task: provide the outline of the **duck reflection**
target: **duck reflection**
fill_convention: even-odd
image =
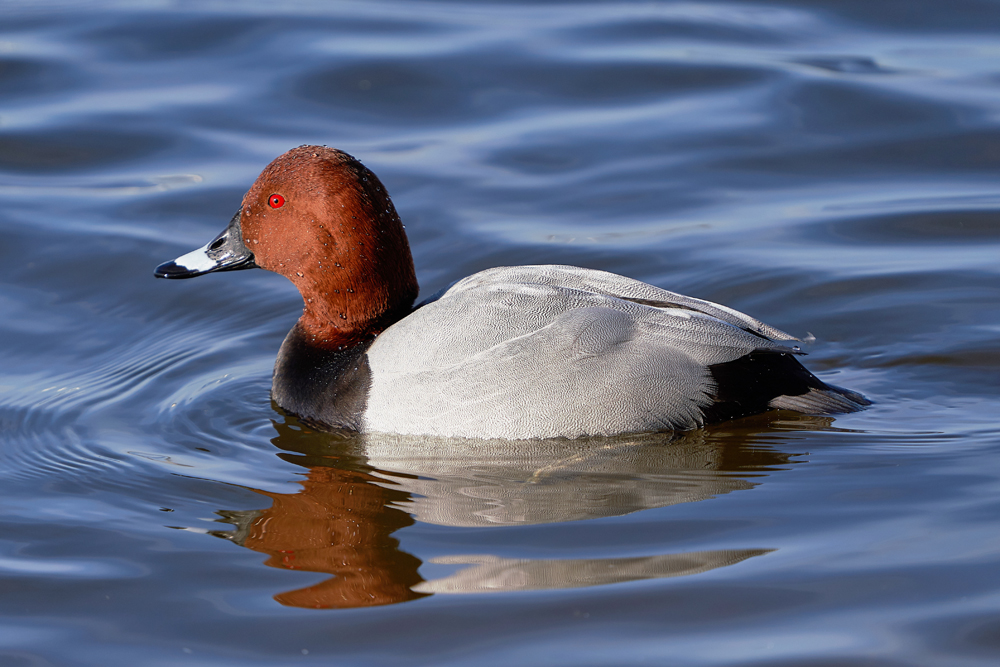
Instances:
[[[236,532],[216,532],[212,534],[230,539],[240,545],[267,555],[266,565],[284,569],[328,573],[336,576],[311,586],[278,594],[274,599],[283,605],[313,608],[341,608],[373,606],[402,602],[424,596],[410,588],[423,581],[417,571],[422,561],[399,549],[399,541],[391,537],[392,533],[415,522],[406,512],[391,507],[392,503],[406,499],[406,492],[382,486],[377,478],[365,472],[335,466],[337,459],[328,459],[321,465],[312,465],[299,493],[285,494],[253,490],[272,499],[271,508],[241,512],[221,511],[222,520],[236,525]]]
[[[431,562],[442,564],[473,564],[452,575],[416,584],[414,590],[424,593],[468,593],[502,591],[576,588],[647,579],[690,575],[737,563],[754,556],[770,553],[773,549],[742,549],[693,552],[628,558],[560,560],[536,560],[504,558],[492,556],[462,556],[433,558]]]
[[[308,470],[300,491],[291,495],[255,490],[271,500],[270,508],[250,511],[220,511],[221,521],[233,524],[236,530],[212,533],[267,555],[267,566],[333,574],[332,579],[274,596],[283,605],[316,608],[362,607],[404,602],[431,594],[570,588],[695,574],[736,563],[772,550],[755,548],[661,554],[640,557],[551,560],[508,558],[491,555],[448,555],[430,559],[440,566],[466,566],[426,582],[418,572],[422,560],[402,550],[392,534],[416,521],[456,527],[506,526],[553,523],[612,516],[703,499],[755,487],[768,473],[787,467],[793,458],[765,444],[775,433],[775,421],[758,418],[686,434],[647,434],[629,437],[528,442],[447,440],[426,438],[319,433],[291,418],[276,425],[279,456]],[[828,428],[829,421],[798,417],[785,428],[814,430]]]

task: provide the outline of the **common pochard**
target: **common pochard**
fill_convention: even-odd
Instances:
[[[777,408],[813,414],[850,413],[870,404],[862,394],[825,384],[797,362],[797,339],[735,310],[603,271],[556,265],[497,267],[473,274],[415,307],[418,285],[404,226],[379,179],[351,155],[328,147],[300,146],[276,158],[257,178],[224,232],[203,247],[157,267],[155,275],[164,278],[188,278],[212,272],[260,267],[290,278],[304,298],[303,314],[282,343],[275,365],[271,398],[283,409],[317,425],[363,432],[510,439],[585,436],[688,429]]]

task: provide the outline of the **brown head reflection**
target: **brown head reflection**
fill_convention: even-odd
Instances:
[[[385,487],[386,483],[366,473],[333,467],[338,462],[331,458],[326,464],[310,467],[300,493],[288,494],[254,490],[272,500],[271,508],[247,512],[222,512],[225,520],[238,526],[236,533],[219,533],[248,548],[267,555],[266,565],[277,568],[328,573],[334,576],[315,585],[274,595],[274,599],[283,605],[310,608],[344,608],[374,606],[403,602],[425,596],[410,589],[423,580],[417,572],[421,563],[419,559],[399,549],[399,541],[390,536],[394,531],[412,524],[413,520],[406,512],[390,507],[390,503],[404,500],[408,493]]]

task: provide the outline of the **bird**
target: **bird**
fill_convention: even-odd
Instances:
[[[300,290],[304,311],[281,344],[274,367],[271,397],[281,409],[320,429],[455,438],[546,439],[689,430],[778,408],[825,416],[861,410],[872,403],[863,394],[824,383],[799,363],[800,340],[727,306],[686,296],[607,271],[560,265],[500,266],[473,274],[419,303],[415,268],[403,224],[382,182],[355,157],[331,147],[302,145],[275,158],[252,184],[225,230],[205,246],[156,267],[156,277],[174,279],[259,267],[285,276]]]

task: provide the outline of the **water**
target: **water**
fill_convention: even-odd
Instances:
[[[361,3],[25,3],[6,1],[0,31],[0,433],[0,665],[417,665],[975,665],[1000,659],[1000,432],[996,416],[1000,390],[999,49],[1000,8],[993,2],[571,3],[373,1]],[[828,420],[773,412],[691,433],[523,446],[346,438],[315,433],[271,407],[268,394],[273,356],[301,306],[290,283],[259,270],[178,282],[153,280],[154,265],[205,243],[223,228],[255,176],[274,156],[302,142],[334,145],[361,158],[385,182],[407,226],[424,296],[476,270],[504,264],[563,263],[613,271],[742,310],[793,334],[815,336],[806,363],[826,380],[864,392],[877,403],[864,412]]]

